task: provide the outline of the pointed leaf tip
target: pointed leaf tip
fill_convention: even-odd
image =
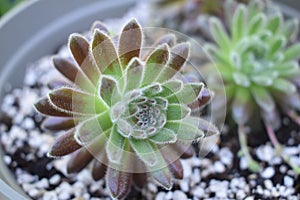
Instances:
[[[80,144],[78,144],[74,137],[75,129],[71,129],[64,134],[58,138],[57,138],[55,142],[48,153],[49,158],[50,157],[61,157],[69,154],[74,152],[82,147]]]
[[[106,180],[106,184],[113,198],[120,199],[122,199],[126,197],[130,191],[132,182],[132,174],[125,172],[116,170],[116,169],[109,168],[107,169]]]
[[[124,69],[133,57],[139,57],[142,43],[142,31],[140,26],[136,19],[131,19],[125,26],[122,31],[119,42],[119,53],[121,62],[123,66]]]

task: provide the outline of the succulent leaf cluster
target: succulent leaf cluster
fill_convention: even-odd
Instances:
[[[259,118],[263,120],[271,140],[277,149],[279,149],[279,143],[275,136],[273,131],[280,127],[280,112],[284,113],[296,119],[296,112],[300,112],[300,96],[297,90],[299,86],[300,70],[299,66],[300,50],[300,44],[294,41],[298,34],[299,24],[298,20],[294,19],[285,20],[282,13],[279,9],[274,9],[276,6],[268,2],[257,0],[250,0],[249,5],[238,4],[232,0],[227,0],[224,7],[231,8],[235,8],[233,13],[231,10],[225,10],[229,24],[227,28],[219,19],[212,17],[210,20],[210,29],[214,43],[206,46],[216,63],[224,82],[227,98],[227,104],[235,123],[239,125],[239,132],[244,132],[244,126],[249,125],[254,126],[252,119]],[[257,168],[246,149],[242,147],[247,155],[253,169]],[[242,146],[247,145],[244,136],[239,136]],[[272,11],[268,8],[272,6]]]
[[[144,53],[143,48],[143,34],[140,26],[134,18],[126,24],[119,36],[113,36],[109,34],[109,30],[100,22],[95,23],[93,27],[93,36],[91,41],[78,34],[71,34],[69,41],[69,47],[75,62],[64,58],[54,57],[54,65],[58,71],[66,77],[69,81],[66,86],[57,88],[41,99],[35,104],[36,110],[47,116],[43,124],[46,129],[57,131],[66,130],[64,134],[57,138],[48,154],[52,157],[59,157],[72,154],[67,167],[69,173],[80,171],[93,160],[92,175],[97,180],[105,176],[106,170],[106,184],[113,198],[124,198],[130,190],[132,182],[140,188],[144,185],[148,174],[160,185],[169,190],[172,186],[173,178],[181,179],[183,175],[183,169],[179,159],[193,156],[193,149],[190,144],[202,138],[208,133],[219,133],[215,127],[199,117],[191,115],[191,108],[197,101],[197,105],[202,106],[208,101],[207,91],[202,83],[192,82],[186,82],[176,77],[188,59],[189,53],[189,43],[177,43],[174,34],[169,34],[159,38],[155,44]],[[201,98],[203,93],[206,98]]]

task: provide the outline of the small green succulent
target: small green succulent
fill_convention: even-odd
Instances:
[[[44,127],[51,130],[67,130],[62,136],[57,139],[48,154],[51,157],[59,157],[74,153],[67,166],[68,172],[77,172],[84,168],[91,160],[95,159],[92,171],[93,177],[97,180],[103,177],[106,169],[106,184],[113,198],[124,198],[130,190],[132,181],[138,186],[142,187],[146,183],[147,173],[160,185],[169,190],[172,186],[173,178],[181,179],[183,175],[183,169],[179,159],[191,156],[194,149],[189,145],[202,138],[209,132],[218,133],[217,129],[201,118],[191,115],[191,107],[196,101],[200,107],[207,102],[207,98],[200,98],[207,93],[202,83],[185,82],[177,77],[181,69],[188,59],[189,53],[189,43],[177,43],[174,35],[170,34],[163,36],[151,47],[142,47],[143,41],[143,34],[140,26],[134,18],[126,24],[119,36],[110,36],[107,28],[100,22],[94,24],[92,42],[87,41],[83,36],[76,34],[70,35],[69,47],[76,63],[64,58],[54,57],[54,66],[69,80],[68,87],[63,87],[50,91],[48,95],[35,104],[37,110],[48,117],[44,123]]]
[[[279,111],[289,116],[300,125],[297,113],[300,109],[300,96],[297,90],[297,83],[299,87],[300,70],[299,66],[300,50],[300,43],[294,42],[298,33],[299,23],[297,19],[292,19],[284,20],[283,16],[279,9],[274,5],[260,0],[250,0],[249,5],[238,4],[232,0],[227,0],[224,7],[231,8],[237,8],[232,12],[226,9],[225,13],[228,18],[229,26],[229,33],[219,19],[212,17],[210,20],[210,30],[215,44],[207,44],[206,48],[215,61],[223,79],[225,87],[225,92],[227,96],[227,103],[233,119],[239,128],[239,135],[242,151],[247,158],[251,169],[255,171],[259,169],[259,165],[251,158],[247,145],[245,133],[245,126],[248,125],[255,127],[255,119],[260,118],[264,123],[268,134],[271,141],[284,160],[290,164],[296,172],[300,173],[299,167],[292,163],[287,156],[282,153],[281,147],[273,131],[280,127],[281,120]],[[210,86],[218,91],[219,85],[212,82]],[[217,97],[215,101],[219,101]]]

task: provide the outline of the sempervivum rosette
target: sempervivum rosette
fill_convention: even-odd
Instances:
[[[246,144],[245,127],[247,125],[256,126],[252,119],[261,119],[265,124],[270,140],[286,162],[288,162],[296,172],[300,173],[299,167],[290,161],[290,160],[281,150],[281,146],[278,141],[273,130],[279,128],[281,120],[279,111],[288,115],[299,124],[300,120],[296,113],[300,110],[300,96],[296,86],[299,86],[300,70],[299,66],[300,48],[300,44],[295,42],[299,27],[299,22],[295,19],[289,19],[285,21],[283,16],[279,9],[275,6],[260,0],[251,0],[248,5],[238,4],[232,0],[227,0],[225,3],[227,7],[236,8],[233,12],[228,9],[225,13],[230,24],[228,33],[218,18],[211,18],[210,23],[210,29],[215,43],[206,46],[215,60],[224,82],[227,98],[227,106],[230,108],[232,116],[235,122],[239,127],[239,136],[242,150],[249,162],[251,170],[259,170],[258,164],[251,157]]]
[[[62,136],[58,138],[49,152],[50,157],[59,157],[73,153],[67,167],[68,172],[77,172],[84,168],[94,159],[92,175],[97,180],[103,177],[106,170],[106,183],[113,198],[124,198],[130,190],[132,181],[141,188],[146,181],[147,173],[160,185],[167,189],[172,188],[172,178],[182,179],[183,175],[183,170],[179,157],[187,158],[193,155],[193,149],[189,144],[204,137],[207,132],[219,133],[216,129],[207,122],[198,117],[191,116],[191,110],[189,106],[196,103],[201,106],[207,102],[207,98],[201,98],[201,94],[206,90],[202,83],[185,83],[181,80],[173,78],[184,65],[189,55],[189,45],[185,43],[176,44],[174,35],[166,35],[159,39],[152,48],[146,52],[142,51],[143,34],[139,24],[135,20],[131,20],[125,26],[120,36],[116,37],[109,36],[109,32],[105,26],[99,22],[95,24],[94,34],[90,43],[83,37],[77,34],[70,35],[69,46],[76,63],[63,58],[54,58],[54,65],[62,74],[72,82],[71,86],[58,88],[49,92],[48,96],[41,99],[35,106],[39,112],[48,116],[44,123],[44,127],[51,130],[67,130]],[[114,46],[118,42],[118,49]]]

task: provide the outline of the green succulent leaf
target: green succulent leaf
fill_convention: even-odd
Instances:
[[[118,164],[120,164],[123,152],[126,151],[125,146],[126,145],[128,141],[122,136],[119,134],[116,127],[114,127],[111,132],[106,146],[106,150],[109,161]]]
[[[185,144],[189,144],[203,138],[205,134],[204,133],[201,129],[196,126],[194,126],[192,122],[194,119],[190,117],[187,118],[181,121],[168,121],[165,126],[165,128],[167,128],[173,131],[177,134],[177,140]]]
[[[144,69],[143,64],[138,60],[140,59],[134,58],[128,65],[126,69],[126,87],[125,92],[127,92],[129,91],[137,88],[140,87],[142,79],[142,77]]]
[[[251,21],[249,22],[248,29],[248,34],[251,35],[255,34],[260,31],[262,30],[266,23],[266,16],[264,14],[260,13],[255,16],[256,17],[251,18]]]
[[[298,43],[297,43],[293,45],[287,49],[284,53],[284,60],[286,61],[295,60],[293,59],[298,59],[300,56],[300,44]]]
[[[190,114],[191,110],[191,109],[184,105],[180,104],[169,104],[167,108],[167,120],[179,120],[184,118]]]
[[[273,84],[272,87],[277,90],[281,92],[289,95],[295,93],[297,90],[296,86],[292,83],[284,79],[275,79]]]
[[[196,100],[200,93],[204,85],[202,84],[204,83],[188,83],[183,85],[185,86],[179,91],[167,97],[168,101],[171,103],[177,103],[178,101],[183,104],[187,104],[191,103]]]
[[[211,32],[213,37],[217,44],[223,49],[229,50],[229,49],[231,45],[231,40],[230,40],[228,35],[224,27],[221,23],[219,19],[215,18],[211,18],[210,23]]]
[[[146,64],[143,77],[142,85],[145,85],[154,82],[158,77],[158,76],[160,73],[164,68],[169,59],[170,55],[170,53],[169,48],[167,44],[162,44],[162,45],[156,48],[149,57],[146,62]]]
[[[144,141],[142,141],[132,138],[129,140],[133,149],[139,157],[142,161],[143,160],[147,167],[148,166],[154,166],[158,164],[159,158],[158,153],[159,155],[159,151],[158,147],[151,142],[146,140]]]
[[[275,106],[274,100],[273,99],[269,91],[265,88],[258,86],[252,86],[251,89],[252,94],[256,102],[263,111],[269,112],[273,110]]]
[[[283,18],[282,20],[282,15],[279,13],[278,13],[274,15],[269,21],[266,28],[271,31],[271,32],[275,34],[280,30],[282,24]]]
[[[282,33],[285,37],[286,38],[291,40],[289,41],[293,41],[295,39],[299,32],[299,20],[297,19],[290,19],[286,21],[283,25],[284,27],[282,29]]]
[[[171,130],[166,128],[162,128],[162,129],[158,131],[155,135],[150,137],[149,139],[153,142],[157,144],[166,144],[175,143],[177,141],[177,137],[175,133]]]
[[[110,37],[103,32],[98,30],[95,30],[91,47],[92,48],[92,52],[99,70],[104,74],[111,75],[117,78],[121,78],[122,74],[122,71],[117,53],[114,45]]]
[[[87,144],[94,140],[97,137],[105,132],[112,127],[112,123],[109,116],[109,112],[107,111],[105,112],[100,114],[86,120],[78,124],[76,128],[75,137],[78,143],[83,144],[81,145]]]
[[[237,8],[237,9],[234,14],[231,26],[231,32],[233,41],[237,41],[242,37],[243,37],[245,33],[245,29],[244,25],[246,21],[246,16],[248,11],[245,7],[244,5],[239,5]]]

